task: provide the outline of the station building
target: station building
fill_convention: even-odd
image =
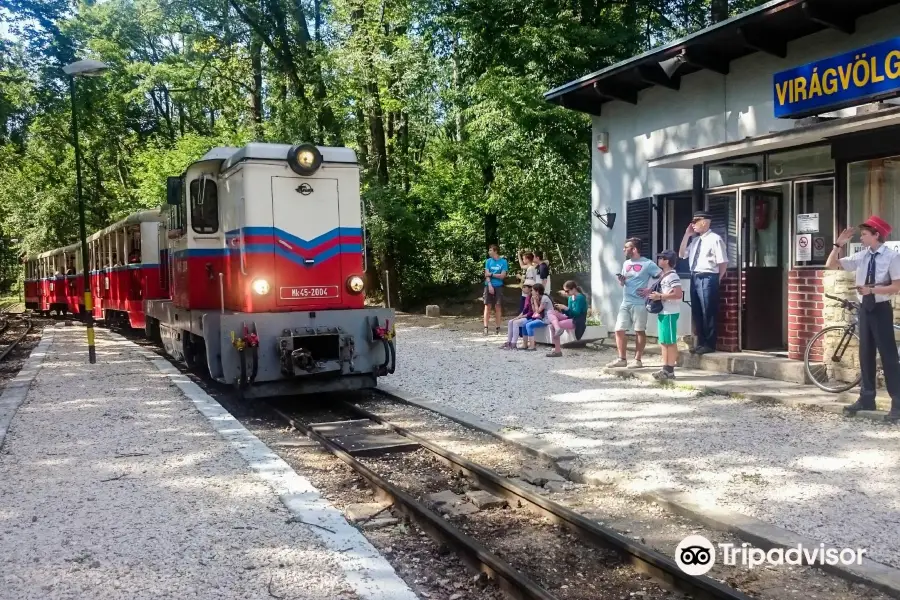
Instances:
[[[592,115],[592,306],[605,325],[614,323],[622,293],[615,276],[621,267],[623,242],[631,236],[643,239],[643,255],[653,258],[663,249],[677,250],[694,211],[705,209],[714,215],[713,228],[727,243],[729,268],[722,283],[717,346],[720,351],[762,351],[802,359],[807,340],[824,325],[827,301],[822,297],[841,280],[821,270],[838,232],[876,213],[890,223],[900,238],[900,100],[900,0],[774,0],[753,10],[545,93],[546,100]],[[683,304],[678,334],[691,333],[690,306]],[[689,265],[683,259],[678,268],[689,301]],[[650,319],[648,335],[655,335],[656,319]]]

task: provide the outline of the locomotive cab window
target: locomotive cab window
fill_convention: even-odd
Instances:
[[[185,197],[183,191],[183,183],[181,178],[177,177],[170,177],[168,179],[167,196],[168,214],[167,221],[168,219],[167,235],[168,239],[178,239],[184,235],[185,221]]]
[[[213,179],[204,176],[191,182],[190,189],[191,226],[194,232],[204,234],[213,234],[219,230],[217,185]]]

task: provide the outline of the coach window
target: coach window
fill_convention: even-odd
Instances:
[[[191,225],[194,232],[202,234],[212,234],[217,232],[219,228],[218,217],[218,206],[217,185],[213,179],[204,176],[198,179],[193,180],[190,185],[191,213]]]
[[[129,263],[137,263],[141,262],[141,238],[140,227],[131,227],[129,231],[128,260]]]

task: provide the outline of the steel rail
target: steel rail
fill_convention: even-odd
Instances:
[[[4,360],[9,353],[20,343],[21,343],[30,332],[33,326],[31,320],[27,318],[23,319],[26,326],[24,332],[16,339],[1,350],[0,351],[0,361]],[[8,325],[8,320],[3,329],[4,331]]]
[[[450,546],[473,570],[485,573],[508,595],[515,600],[557,600],[557,598],[534,581],[491,552],[487,548],[452,525],[441,516],[433,512],[407,492],[392,484],[357,460],[334,443],[293,417],[274,407],[270,408],[295,428],[339,458],[365,479],[381,494],[392,500],[397,508],[424,529],[429,536]]]
[[[510,500],[522,501],[536,512],[567,528],[591,545],[616,551],[638,571],[649,575],[665,586],[672,587],[697,599],[716,600],[752,600],[749,596],[706,576],[692,576],[683,572],[673,560],[648,546],[637,542],[542,496],[536,494],[485,468],[431,442],[355,404],[343,401],[342,406],[358,416],[372,420],[391,429],[396,433],[416,442],[434,454],[453,469],[464,472],[487,491]]]

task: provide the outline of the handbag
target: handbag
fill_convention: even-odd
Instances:
[[[646,302],[646,308],[648,313],[655,314],[661,313],[663,309],[663,304],[662,300],[651,300],[648,295]],[[657,292],[661,292],[661,285],[662,281],[661,279],[651,288],[650,293]]]

